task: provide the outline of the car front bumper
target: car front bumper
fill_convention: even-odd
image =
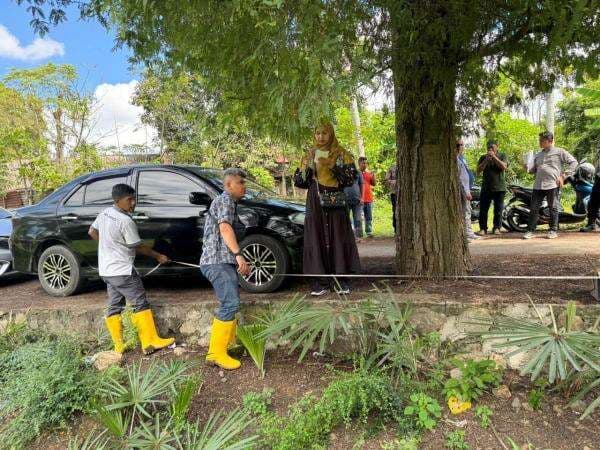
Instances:
[[[12,262],[12,256],[10,250],[6,249],[0,249],[0,276],[5,276],[14,273]]]

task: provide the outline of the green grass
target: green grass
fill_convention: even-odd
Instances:
[[[376,199],[374,203],[373,214],[373,234],[377,237],[393,237],[394,235],[392,216],[392,206],[389,197]]]

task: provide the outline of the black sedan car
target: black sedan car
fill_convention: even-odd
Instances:
[[[112,186],[119,183],[128,183],[136,189],[137,203],[133,217],[143,241],[156,250],[167,255],[174,261],[197,264],[201,253],[204,220],[211,201],[223,191],[222,171],[182,165],[139,165],[106,170],[82,176],[56,190],[36,205],[20,208],[14,212],[11,245],[14,267],[18,271],[37,275],[45,291],[54,296],[67,296],[79,291],[87,279],[97,279],[97,243],[88,237],[87,231],[98,213],[112,204],[111,193]],[[251,274],[239,279],[243,289],[250,292],[271,292],[278,288],[285,278],[277,275],[298,271],[301,267],[302,242],[305,206],[278,199],[274,193],[248,179],[246,196],[239,204],[237,210],[240,223],[233,226],[240,240],[243,254],[252,266]],[[199,273],[198,269],[178,264],[170,264],[158,268],[152,275],[178,276],[188,273]],[[138,256],[134,265],[143,276],[157,265],[152,258]]]
[[[14,273],[12,269],[12,256],[9,247],[9,241],[12,230],[11,217],[12,219],[12,213],[4,208],[0,208],[0,276],[6,276],[11,275]]]

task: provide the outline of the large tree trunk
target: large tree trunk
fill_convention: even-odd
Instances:
[[[350,107],[352,120],[354,128],[354,132],[356,140],[358,151],[358,157],[366,157],[364,143],[362,135],[361,124],[359,112],[357,99],[355,93],[351,97]]]
[[[451,49],[439,40],[439,32],[428,35],[427,20],[423,20],[423,29],[415,33],[420,38],[414,53],[423,48],[423,53],[412,61],[407,60],[402,48],[392,56],[392,69],[394,81],[398,180],[397,185],[397,227],[396,244],[398,273],[410,275],[460,275],[469,270],[471,264],[465,233],[464,215],[461,203],[456,160],[455,135],[455,101],[458,67]],[[424,17],[433,14],[443,14],[443,8],[423,10],[421,4],[415,0],[413,6]]]

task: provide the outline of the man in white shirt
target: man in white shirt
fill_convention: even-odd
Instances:
[[[113,341],[116,352],[123,353],[125,349],[122,333],[121,313],[125,307],[127,298],[132,304],[134,312],[132,320],[138,331],[143,353],[147,354],[175,343],[173,338],[163,339],[157,333],[152,313],[141,278],[133,266],[136,254],[150,256],[156,259],[159,263],[164,264],[170,261],[168,257],[153,250],[142,243],[135,224],[130,215],[135,207],[135,190],[127,184],[116,184],[112,189],[113,206],[101,212],[90,227],[88,233],[94,240],[99,241],[98,250],[98,258],[99,274],[107,285],[108,305],[105,322]]]

